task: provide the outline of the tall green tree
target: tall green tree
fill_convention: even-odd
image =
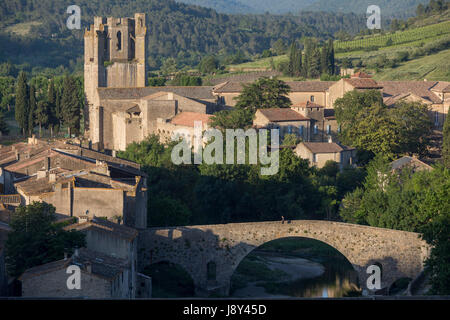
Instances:
[[[450,108],[446,117],[446,118],[443,131],[443,145],[442,152],[444,164],[446,167],[450,169]]]
[[[80,130],[81,108],[80,101],[78,95],[78,89],[75,80],[71,76],[67,76],[64,80],[63,87],[63,92],[61,100],[61,113],[64,125],[67,127],[69,136],[73,133],[79,134]]]
[[[85,235],[78,231],[64,231],[63,225],[56,223],[55,208],[51,205],[46,203],[34,202],[33,204],[18,207],[12,218],[10,225],[12,229],[8,236],[6,244],[6,262],[10,275],[16,277],[23,273],[26,269],[43,264],[61,259],[63,258],[65,252],[71,254],[74,248],[85,246]]]
[[[288,75],[291,76],[300,76],[302,73],[302,50],[298,48],[297,43],[293,42],[290,48],[289,54],[288,71]]]
[[[35,112],[37,107],[36,98],[36,91],[34,85],[30,85],[29,98],[29,102],[28,121],[28,125],[29,135],[32,136],[35,123]]]
[[[39,126],[39,135],[41,138],[42,134],[42,127],[46,128],[49,124],[49,113],[50,115],[49,107],[49,103],[46,101],[39,101],[35,114],[35,120],[36,122]]]
[[[21,71],[19,75],[17,82],[15,96],[16,94],[15,109],[15,118],[18,124],[21,129],[24,137],[26,133],[28,128],[28,124],[29,118],[28,120],[29,106],[29,90],[27,82],[27,78],[25,72]]]
[[[327,47],[328,55],[328,60],[327,58],[328,66],[328,72],[330,75],[334,75],[336,73],[335,56],[334,41],[331,39],[329,39]]]
[[[425,226],[422,230],[423,233],[422,238],[432,247],[429,258],[425,262],[425,272],[429,274],[430,278],[431,289],[429,293],[435,295],[450,295],[450,241],[449,237],[450,233],[450,213],[437,218],[431,223]]]
[[[0,112],[0,133],[3,135],[8,135],[10,131],[8,126],[4,118],[4,116],[2,112]]]
[[[245,85],[240,95],[236,99],[237,101],[236,108],[251,110],[253,114],[257,109],[274,108],[289,108],[292,104],[290,100],[287,96],[291,89],[286,83],[278,79],[272,79],[264,77],[266,78],[261,78],[249,85]]]
[[[51,132],[50,133],[52,137],[53,135],[54,130],[59,124],[57,105],[57,92],[55,88],[54,80],[51,80],[49,84],[47,93],[48,111],[48,124]]]

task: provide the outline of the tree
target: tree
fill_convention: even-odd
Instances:
[[[8,236],[6,244],[6,262],[10,275],[16,277],[23,273],[26,269],[63,258],[65,252],[71,254],[75,248],[85,247],[85,237],[83,233],[76,231],[65,231],[62,224],[56,223],[55,208],[51,205],[45,203],[35,202],[33,204],[18,207],[12,218],[10,225],[12,229]]]
[[[0,112],[0,131],[1,135],[8,135],[10,131],[8,126],[5,120],[4,121],[4,116],[2,112]]]
[[[254,114],[257,109],[274,108],[289,108],[292,104],[290,100],[287,96],[290,91],[290,87],[284,82],[277,79],[261,78],[249,85],[245,85],[240,95],[236,99],[237,101],[236,108],[244,109],[248,109]]]
[[[215,56],[211,55],[210,55],[203,58],[198,67],[200,72],[206,74],[210,74],[216,72],[219,67],[219,63]]]
[[[272,48],[274,51],[276,55],[281,55],[285,53],[286,51],[286,47],[284,43],[283,39],[278,39],[272,46]]]
[[[28,124],[29,134],[30,136],[34,133],[33,132],[35,121],[35,113],[37,105],[36,104],[36,95],[35,88],[32,84],[30,87],[29,97],[30,96],[29,104],[28,119]]]
[[[61,112],[64,125],[67,127],[69,136],[71,136],[72,132],[79,133],[80,127],[81,105],[78,96],[78,92],[76,84],[74,79],[70,76],[66,76],[64,80],[63,87],[63,92],[61,100]]]
[[[431,132],[432,125],[429,118],[426,107],[417,103],[411,103],[401,102],[392,108],[388,108],[383,102],[381,93],[375,90],[363,92],[353,91],[345,94],[343,98],[335,100],[335,110],[337,121],[341,127],[340,138],[342,143],[353,146],[363,151],[368,151],[375,154],[381,153],[388,157],[392,158],[396,155],[405,154],[417,154],[422,155],[426,153],[428,137]]]
[[[425,271],[430,277],[431,288],[429,293],[435,295],[450,295],[450,243],[449,239],[450,231],[450,215],[446,214],[437,218],[431,223],[422,228],[423,233],[422,238],[432,247],[429,258],[425,262]]]
[[[300,76],[302,72],[302,50],[299,50],[297,45],[296,42],[293,42],[290,48],[289,54],[288,71],[288,75],[291,76]]]
[[[26,133],[28,128],[29,97],[29,91],[27,83],[27,78],[25,72],[21,71],[18,77],[16,88],[15,114],[15,118],[19,126],[22,130],[24,137]]]
[[[47,99],[48,104],[47,108],[48,112],[48,118],[47,120],[51,133],[50,133],[52,138],[53,136],[54,128],[55,128],[59,126],[58,109],[57,103],[59,103],[57,98],[57,94],[58,94],[55,88],[54,81],[53,79],[48,86]],[[44,124],[46,121],[43,121]]]
[[[328,66],[328,72],[330,75],[334,75],[336,72],[335,60],[335,56],[334,41],[331,39],[329,39],[327,47],[328,51],[328,60],[327,58]]]
[[[450,109],[449,109],[445,122],[443,132],[443,145],[442,152],[444,164],[446,167],[450,169]]]
[[[47,127],[49,123],[49,113],[50,108],[49,107],[49,103],[46,101],[40,101],[36,110],[35,115],[36,119],[36,123],[39,124],[39,134],[40,138],[42,134],[42,127]]]

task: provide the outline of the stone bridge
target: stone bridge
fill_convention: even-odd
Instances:
[[[381,264],[382,274],[382,288],[388,288],[397,280],[405,277],[414,279],[423,269],[423,263],[429,253],[429,246],[414,233],[349,224],[325,221],[302,221],[280,222],[245,223],[167,228],[151,228],[141,232],[139,236],[139,266],[141,270],[151,264],[161,262],[169,262],[181,265],[191,276],[195,285],[197,295],[206,295],[210,292],[219,292],[225,295],[229,294],[231,277],[241,261],[254,249],[270,241],[290,237],[301,237],[319,240],[333,247],[344,255],[358,273],[359,281],[361,288],[365,289],[368,276],[367,267],[374,264]]]

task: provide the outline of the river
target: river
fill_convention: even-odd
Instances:
[[[307,258],[294,254],[256,250],[248,257],[243,262],[243,267],[240,266],[232,280],[232,290],[231,297],[272,298],[307,297],[342,297],[352,295],[359,295],[356,272],[351,267],[349,263],[340,259],[330,259],[322,257],[312,258]]]

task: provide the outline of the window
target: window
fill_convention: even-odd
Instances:
[[[310,99],[311,102],[314,102],[315,100],[315,96],[311,96]]]
[[[316,155],[317,154],[313,154],[313,163],[316,163],[317,162]]]
[[[331,125],[327,125],[327,134],[331,134]]]
[[[314,125],[314,134],[318,134],[318,125]]]
[[[288,128],[288,133],[291,134],[292,132],[292,125],[289,125]]]
[[[122,35],[121,31],[118,31],[117,34],[117,49],[118,51],[122,50]]]
[[[438,111],[435,111],[435,126],[438,126],[439,124],[439,115]]]
[[[304,137],[303,136],[304,132],[304,127],[302,124],[299,128],[299,132],[300,136]]]

